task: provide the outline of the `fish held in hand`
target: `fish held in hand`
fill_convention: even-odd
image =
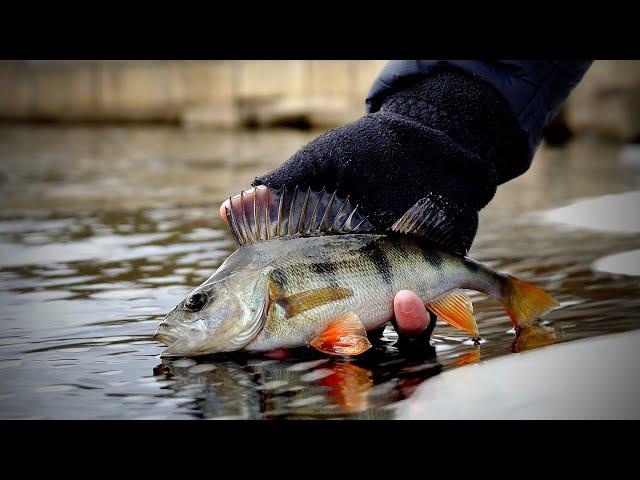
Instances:
[[[442,199],[427,197],[419,201],[400,218],[388,232],[379,233],[349,200],[327,192],[274,190],[261,188],[250,195],[244,193],[229,199],[225,209],[230,229],[238,247],[210,278],[183,299],[158,326],[155,338],[168,346],[162,356],[193,356],[241,350],[255,352],[308,345],[330,355],[359,355],[371,347],[366,332],[377,329],[393,317],[393,298],[399,290],[409,289],[417,293],[429,310],[454,327],[465,331],[475,338],[479,336],[471,301],[460,289],[478,290],[501,301],[515,326],[520,329],[559,305],[552,297],[534,285],[491,269],[465,256],[466,252],[457,250],[452,224],[442,213]]]

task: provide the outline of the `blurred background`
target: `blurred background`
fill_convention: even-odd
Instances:
[[[0,63],[0,119],[7,121],[25,121],[120,123],[133,122],[171,123],[192,127],[227,128],[286,125],[303,128],[337,126],[363,115],[365,96],[373,80],[386,61],[326,61],[5,61]],[[593,132],[623,141],[636,141],[640,133],[640,61],[596,61],[573,93],[555,124],[555,134],[561,138],[570,133],[579,134]]]
[[[287,124],[297,126],[331,126],[341,124],[362,114],[365,94],[384,61],[68,61],[25,61],[21,62],[4,62],[0,67],[0,115],[6,119],[30,121],[85,122],[153,122],[176,123],[188,126],[217,127],[265,126]]]
[[[0,418],[389,418],[395,415],[389,406],[409,397],[430,376],[468,364],[560,343],[640,328],[640,224],[636,222],[640,183],[640,61],[595,61],[546,132],[529,172],[500,187],[494,200],[481,212],[480,227],[470,255],[492,267],[540,284],[563,304],[539,328],[515,338],[509,319],[498,304],[474,294],[474,307],[483,342],[477,347],[462,333],[439,323],[432,340],[434,351],[406,354],[396,348],[394,330],[388,327],[382,344],[369,358],[354,362],[313,358],[282,360],[257,359],[161,363],[158,356],[164,347],[151,339],[156,325],[180,299],[209,276],[236,247],[218,215],[219,202],[249,186],[253,178],[277,166],[323,130],[349,122],[364,114],[364,98],[384,61],[0,61]],[[490,401],[497,410],[513,401],[507,396]]]

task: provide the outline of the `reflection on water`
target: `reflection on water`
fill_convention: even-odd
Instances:
[[[391,412],[384,407],[407,396],[408,389],[441,370],[436,362],[433,349],[425,348],[413,358],[400,355],[387,345],[391,340],[385,338],[378,347],[364,359],[357,360],[329,358],[310,351],[296,353],[295,360],[286,361],[260,358],[238,357],[234,359],[201,360],[183,359],[161,363],[154,370],[159,382],[168,382],[176,397],[190,398],[193,402],[190,407],[194,416],[209,418],[286,418],[294,415],[298,418],[338,418],[349,416],[364,418],[391,418]]]
[[[555,332],[555,329],[544,325],[536,325],[534,324],[519,332],[512,345],[512,352],[516,353],[551,345],[558,342],[558,338]]]
[[[0,321],[0,418],[391,418],[390,404],[409,396],[420,383],[443,370],[559,342],[639,328],[640,287],[638,277],[593,270],[592,266],[599,258],[640,248],[638,234],[589,231],[542,223],[526,213],[558,207],[583,197],[638,190],[640,168],[619,160],[619,147],[588,141],[576,142],[566,149],[542,151],[528,174],[502,187],[491,205],[481,213],[481,228],[471,253],[475,259],[535,282],[553,294],[563,305],[540,324],[516,337],[501,306],[477,293],[472,296],[483,342],[477,347],[467,337],[444,324],[438,324],[430,346],[417,344],[399,349],[391,326],[370,353],[357,360],[329,359],[304,348],[288,359],[234,356],[212,359],[160,361],[163,346],[151,339],[155,326],[180,297],[208,277],[233,249],[233,243],[216,213],[220,200],[248,185],[253,177],[279,163],[316,133],[291,131],[221,132],[187,131],[171,128],[38,128],[0,127]]]

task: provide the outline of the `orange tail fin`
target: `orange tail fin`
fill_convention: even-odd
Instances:
[[[554,298],[541,289],[532,284],[508,275],[507,276],[502,291],[502,299],[506,310],[515,326],[521,328],[530,324],[535,318],[539,318],[560,305]]]

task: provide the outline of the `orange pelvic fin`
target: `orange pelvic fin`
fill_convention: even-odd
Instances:
[[[441,296],[428,303],[425,307],[437,316],[452,326],[467,332],[475,338],[479,336],[476,322],[473,316],[473,306],[471,301],[467,295],[460,291],[455,291]]]
[[[350,313],[330,323],[323,332],[311,341],[310,345],[321,352],[332,355],[358,355],[372,347],[367,337],[365,328],[358,316],[354,313]]]

